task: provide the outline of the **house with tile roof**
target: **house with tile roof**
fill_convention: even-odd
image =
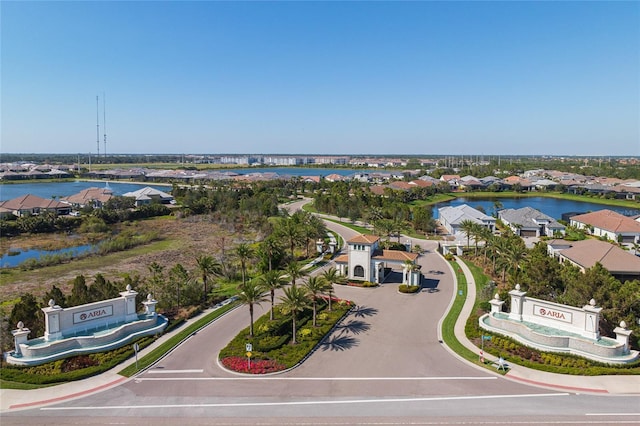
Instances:
[[[102,188],[92,187],[83,190],[78,193],[62,198],[61,202],[69,204],[74,207],[81,208],[89,205],[95,208],[102,208],[102,206],[114,196],[112,190],[108,188]]]
[[[613,244],[596,239],[589,239],[578,241],[557,240],[547,240],[547,248],[549,255],[559,260],[561,263],[566,262],[578,267],[583,272],[599,263],[615,277],[623,283],[628,280],[640,279],[640,257],[634,255],[624,250]]]
[[[468,220],[479,224],[488,228],[493,232],[495,228],[496,219],[477,210],[468,205],[464,204],[457,206],[451,206],[443,207],[438,209],[438,220],[447,230],[450,234],[462,233],[461,227],[463,221]]]
[[[515,234],[524,237],[530,237],[553,236],[559,233],[564,234],[566,227],[551,217],[529,206],[518,209],[503,209],[498,212],[498,216],[500,220],[511,228]]]
[[[598,237],[605,237],[612,241],[631,244],[640,243],[640,223],[628,217],[614,211],[607,209],[597,211],[571,217],[570,225],[580,229],[586,230],[591,234]]]
[[[379,249],[380,237],[363,233],[347,241],[348,247],[347,253],[334,258],[339,273],[351,280],[366,281],[381,284],[386,277],[385,272],[394,267],[402,267],[403,284],[419,285],[421,275],[419,270],[409,266],[415,264],[418,254],[404,251]]]
[[[68,215],[71,211],[71,205],[52,199],[46,199],[32,194],[28,194],[23,196],[8,200],[0,203],[0,207],[6,212],[11,211],[15,216],[20,217],[32,215],[37,215],[46,212],[51,212],[57,215]]]

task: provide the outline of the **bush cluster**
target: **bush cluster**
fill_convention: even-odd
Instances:
[[[418,293],[421,287],[416,285],[414,285],[410,286],[405,284],[401,284],[400,286],[399,284],[399,291],[402,293]]]

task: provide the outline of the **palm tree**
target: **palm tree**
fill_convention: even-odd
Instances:
[[[208,280],[211,275],[220,275],[222,272],[222,264],[216,260],[212,256],[206,255],[199,255],[196,259],[197,266],[202,278],[203,286],[203,302],[205,302],[208,294]]]
[[[465,235],[466,235],[467,241],[467,248],[471,247],[470,246],[470,238],[474,231],[476,224],[477,223],[469,219],[464,219],[460,224],[460,228]]]
[[[286,270],[285,270],[291,281],[294,286],[296,283],[296,279],[303,277],[303,276],[307,275],[307,271],[303,270],[299,263],[294,261],[291,261],[287,266]]]
[[[407,272],[407,279],[408,285],[413,285],[411,284],[410,283],[410,277],[411,273],[420,269],[420,266],[414,263],[413,261],[409,260],[405,260],[404,262],[404,266]]]
[[[302,311],[309,306],[309,298],[305,289],[292,284],[289,288],[283,288],[284,296],[280,297],[283,312],[292,314],[292,327],[293,335],[292,344],[297,344],[296,333],[296,317],[297,313]]]
[[[269,236],[263,240],[260,244],[259,249],[259,257],[266,258],[269,272],[273,269],[273,261],[274,257],[279,257],[281,253],[282,249],[276,238]]]
[[[510,262],[513,273],[514,279],[514,284],[518,284],[517,278],[518,280],[519,265],[526,256],[528,251],[524,244],[519,240],[514,242],[508,249],[506,254],[509,262]]]
[[[327,284],[327,289],[329,297],[329,305],[328,307],[329,311],[332,311],[332,300],[333,284],[337,284],[343,281],[343,278],[333,266],[331,268],[323,272],[322,276]]]
[[[264,293],[264,287],[258,282],[252,280],[238,287],[241,291],[238,295],[238,299],[240,302],[249,306],[250,322],[250,330],[249,334],[251,338],[254,335],[253,330],[254,305],[260,305],[262,301],[266,301],[266,296]]]
[[[291,218],[283,218],[279,224],[277,233],[289,244],[291,259],[294,260],[294,249],[297,244],[301,241],[302,237],[300,227],[298,223]]]
[[[313,276],[308,279],[304,286],[307,290],[308,294],[311,298],[312,303],[313,315],[312,323],[314,327],[317,325],[316,319],[317,307],[317,300],[318,296],[325,293],[328,288],[325,281],[324,281],[323,277]]]
[[[246,264],[248,260],[252,257],[254,253],[252,249],[249,244],[245,243],[241,243],[236,247],[235,252],[241,264],[242,280],[243,287],[246,283]]]
[[[259,281],[265,290],[269,290],[271,303],[270,320],[274,320],[274,306],[275,290],[279,289],[289,282],[284,277],[282,271],[274,270],[267,272],[259,278]]]

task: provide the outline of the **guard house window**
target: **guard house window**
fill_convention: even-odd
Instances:
[[[364,277],[364,269],[362,266],[358,265],[354,267],[354,276],[359,277]]]

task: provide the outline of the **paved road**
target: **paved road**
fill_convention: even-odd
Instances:
[[[242,307],[228,314],[195,335],[152,369],[122,385],[91,396],[48,407],[3,415],[2,425],[53,424],[245,424],[547,424],[640,424],[638,396],[605,396],[572,394],[545,390],[514,382],[459,361],[444,348],[438,337],[438,323],[454,295],[452,275],[445,261],[435,253],[436,242],[419,241],[426,252],[418,261],[425,275],[426,288],[414,296],[397,293],[397,283],[389,283],[375,289],[336,286],[336,296],[356,301],[357,307],[300,367],[282,374],[257,378],[234,374],[220,368],[217,362],[218,351],[248,323],[248,308]],[[356,233],[338,224],[328,223],[330,229],[338,231],[347,239]],[[257,308],[256,317],[268,309],[269,303]]]

